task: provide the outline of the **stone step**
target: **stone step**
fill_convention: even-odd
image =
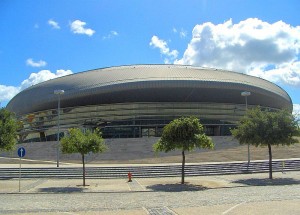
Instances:
[[[87,178],[119,178],[124,177],[126,178],[129,171],[133,174],[134,177],[169,177],[181,175],[181,165],[167,165],[165,166],[150,166],[116,167],[86,167],[86,174]],[[185,170],[185,174],[188,176],[196,176],[211,175],[230,174],[253,173],[264,172],[268,172],[269,170],[268,162],[251,162],[248,168],[247,163],[230,163],[208,164],[190,165],[186,165]],[[82,177],[82,167],[74,167],[68,168],[64,167],[58,168],[22,168],[22,178],[78,178]],[[0,168],[0,178],[15,178],[19,177],[19,168]],[[300,171],[300,160],[290,160],[285,163],[284,171]],[[273,172],[282,171],[282,162],[278,161],[273,161]]]

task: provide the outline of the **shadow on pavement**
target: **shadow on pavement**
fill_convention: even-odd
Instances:
[[[84,192],[82,191],[86,188],[76,187],[51,187],[47,188],[40,188],[39,187],[38,192],[55,193],[69,193]]]
[[[247,179],[232,181],[235,183],[239,183],[247,185],[260,186],[266,186],[275,185],[273,186],[280,185],[293,185],[300,184],[300,180],[296,180],[292,178],[284,178],[266,179],[260,179],[250,178],[252,179]]]
[[[148,186],[145,188],[149,189],[153,191],[157,191],[174,192],[193,191],[199,191],[208,189],[209,188],[199,185],[195,185],[187,183],[185,184],[159,184]]]

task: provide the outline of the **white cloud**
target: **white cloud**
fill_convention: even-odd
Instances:
[[[174,61],[174,63],[226,69],[249,74],[254,75],[277,82],[281,82],[286,84],[300,86],[300,63],[299,59],[300,45],[300,26],[293,27],[281,21],[271,24],[255,18],[250,18],[233,25],[232,19],[220,24],[214,24],[209,22],[195,26],[192,33],[193,36],[187,47],[182,58]]]
[[[72,71],[70,70],[57,70],[56,73],[52,73],[51,71],[47,70],[42,70],[37,73],[31,73],[28,79],[25,80],[21,83],[20,88],[22,90],[27,88],[31,86],[48,80],[63,76],[67,75],[72,74]]]
[[[108,39],[110,39],[119,35],[118,32],[114,31],[109,31],[111,32],[107,35],[102,37],[103,40]]]
[[[55,78],[64,76],[69,75],[74,73],[70,70],[66,70],[60,69],[58,71],[57,69],[56,76]]]
[[[296,62],[288,63],[283,63],[275,66],[275,68],[266,70],[266,68],[262,67],[253,68],[252,70],[247,73],[254,76],[260,77],[273,82],[282,83],[288,85],[296,86],[300,86],[300,61],[294,61]]]
[[[187,36],[187,32],[186,31],[182,29],[179,33],[179,34],[181,38],[185,38]]]
[[[45,61],[41,60],[36,62],[31,58],[30,58],[26,60],[26,65],[34,67],[42,67],[47,65],[47,64]]]
[[[111,34],[115,36],[117,36],[119,34],[115,31],[111,31]]]
[[[163,40],[158,38],[158,37],[154,35],[151,39],[151,42],[148,44],[151,46],[159,49],[161,54],[165,56],[166,56],[165,60],[165,63],[170,63],[170,60],[174,60],[178,56],[178,52],[177,50],[173,50],[171,51],[168,46],[167,42]]]
[[[49,21],[48,19],[48,24],[54,29],[60,29],[60,28],[59,24],[55,21],[51,19]]]
[[[95,32],[95,31],[89,28],[85,28],[86,22],[80,21],[81,20],[76,20],[74,21],[70,24],[71,30],[73,33],[78,34],[84,34],[90,36],[92,36]]]
[[[299,120],[298,122],[300,126],[300,108],[300,104],[293,104],[293,114],[296,118],[296,120]]]
[[[59,77],[71,74],[74,73],[70,70],[63,70],[61,69],[56,71],[56,73],[52,73],[51,71],[47,70],[42,70],[36,73],[31,73],[28,79],[26,79],[18,86],[10,86],[0,85],[0,101],[3,106],[3,103],[6,103],[11,99],[18,93],[23,90],[31,86],[39,83],[45,81]]]
[[[10,86],[0,85],[0,100],[1,104],[4,100],[4,102],[9,100],[14,96],[20,91],[19,87]]]
[[[173,33],[177,34],[178,33],[181,38],[185,38],[187,35],[187,31],[183,29],[179,30],[181,31],[177,30],[174,26],[172,30],[173,32]]]

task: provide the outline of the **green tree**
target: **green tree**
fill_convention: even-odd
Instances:
[[[15,147],[17,140],[17,125],[16,120],[13,113],[4,108],[1,108],[0,111],[0,152],[1,150],[6,151],[12,151]]]
[[[83,186],[86,186],[85,181],[85,155],[91,152],[94,153],[100,153],[104,152],[107,148],[101,135],[101,132],[98,130],[94,130],[96,131],[92,132],[88,130],[86,132],[82,132],[79,128],[73,128],[69,130],[69,135],[66,136],[61,139],[62,152],[67,154],[74,153],[80,153],[82,157],[83,171]]]
[[[273,111],[262,110],[260,107],[258,107],[247,111],[247,114],[242,118],[238,124],[237,128],[231,131],[234,137],[242,144],[248,144],[248,143],[257,147],[260,146],[267,146],[269,154],[269,178],[272,179],[272,145],[288,145],[293,144],[299,141],[294,137],[299,135],[298,130],[298,126],[294,116],[287,110]]]
[[[164,127],[161,139],[156,143],[153,146],[154,151],[157,152],[162,151],[167,152],[178,149],[182,151],[182,169],[181,184],[184,184],[184,180],[185,172],[184,170],[185,166],[185,151],[191,151],[196,148],[207,148],[212,149],[214,146],[210,138],[205,135],[203,127],[199,121],[196,117],[183,117],[174,120]]]

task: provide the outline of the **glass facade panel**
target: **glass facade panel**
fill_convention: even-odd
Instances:
[[[207,135],[230,135],[230,128],[234,127],[241,116],[245,115],[245,106],[232,104],[208,103],[121,103],[119,104],[113,104],[78,107],[66,108],[61,109],[60,120],[61,131],[67,131],[68,128],[77,127],[93,129],[99,127],[102,131],[104,138],[138,137],[147,136],[160,136],[164,126],[174,119],[183,116],[194,116],[200,119],[200,121],[206,128]],[[18,118],[22,126],[19,132],[23,140],[32,141],[39,141],[43,139],[49,140],[54,138],[57,131],[57,110],[49,110],[25,115]],[[249,109],[252,106],[248,105]]]

